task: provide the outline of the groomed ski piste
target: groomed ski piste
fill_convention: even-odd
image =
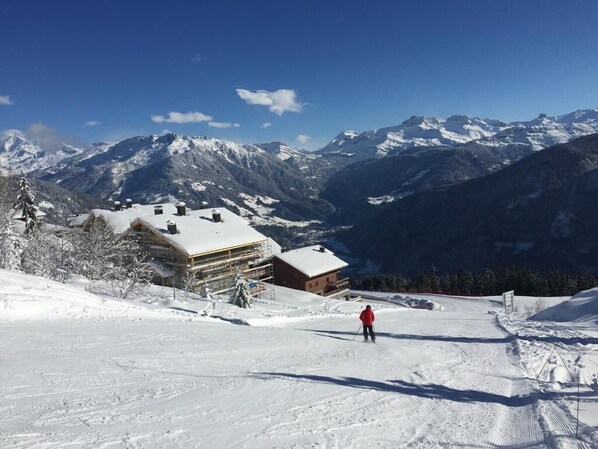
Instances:
[[[5,448],[549,448],[598,448],[598,394],[595,377],[598,372],[598,289],[583,292],[572,298],[542,298],[548,308],[529,321],[520,313],[505,315],[499,297],[470,298],[410,294],[442,306],[439,312],[402,307],[398,294],[379,293],[357,302],[329,300],[310,294],[276,287],[274,299],[257,301],[250,310],[194,298],[172,299],[173,291],[153,287],[132,300],[120,300],[90,293],[82,286],[68,285],[0,269],[0,447]],[[357,314],[370,303],[376,315],[377,344],[363,342]],[[514,296],[518,312],[533,308],[538,299]]]

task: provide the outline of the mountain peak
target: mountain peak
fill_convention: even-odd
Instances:
[[[402,126],[417,126],[423,123],[426,117],[422,116],[414,116],[416,115],[412,116],[408,119],[401,123]]]

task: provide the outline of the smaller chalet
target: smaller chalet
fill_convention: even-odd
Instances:
[[[348,296],[349,292],[348,288],[349,282],[348,278],[341,278],[340,270],[349,265],[337,257],[330,251],[319,245],[315,245],[297,249],[274,255],[272,260],[274,275],[274,283],[281,286],[313,293],[323,296],[340,298]]]

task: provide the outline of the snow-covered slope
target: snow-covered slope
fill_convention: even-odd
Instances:
[[[578,293],[569,300],[548,308],[534,315],[529,319],[540,321],[545,320],[559,322],[586,322],[598,325],[598,288],[588,290]]]
[[[366,131],[358,134],[353,131],[344,131],[318,152],[319,154],[347,156],[357,159],[383,156],[408,148],[446,145],[450,146],[474,141],[482,145],[503,147],[508,145],[519,144],[538,150],[557,144],[567,142],[575,138],[598,132],[598,109],[587,109],[556,117],[549,117],[544,114],[530,121],[509,123],[488,119],[472,118],[462,115],[453,115],[445,120],[432,117],[412,117],[399,125]]]
[[[296,160],[315,159],[314,155],[304,153],[300,151],[294,149],[290,147],[286,144],[282,142],[268,142],[270,143],[256,144],[256,146],[275,156],[284,161],[286,161],[292,158],[296,159]]]
[[[480,447],[485,448],[591,448],[597,445],[596,408],[590,375],[595,372],[590,344],[569,344],[566,335],[589,339],[570,330],[550,328],[542,324],[528,331],[529,320],[496,324],[501,305],[489,298],[424,297],[443,303],[443,312],[409,309],[368,298],[376,315],[377,344],[361,342],[358,315],[365,303],[332,300],[283,288],[274,300],[258,300],[252,309],[240,309],[220,301],[214,307],[206,300],[194,299],[183,302],[156,301],[152,306],[91,295],[81,288],[64,286],[40,278],[0,271],[0,352],[3,358],[0,373],[0,447],[23,448],[59,447],[228,448],[395,448],[399,447],[434,448]],[[535,379],[553,346],[542,339],[560,338],[559,350],[567,361],[580,357],[588,366],[582,371],[580,392],[584,400],[576,439],[570,399],[575,391],[570,381],[553,382],[547,371]],[[36,306],[53,313],[38,313]]]

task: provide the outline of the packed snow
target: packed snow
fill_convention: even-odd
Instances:
[[[71,447],[84,448],[198,448],[365,448],[455,448],[590,448],[598,446],[596,372],[597,328],[595,319],[573,324],[526,320],[523,315],[505,315],[499,297],[476,298],[378,293],[348,301],[338,301],[279,287],[247,309],[240,309],[222,300],[212,301],[154,285],[134,300],[124,301],[90,293],[88,285],[68,285],[0,269],[0,352],[3,358],[0,373],[0,447],[23,448]],[[376,343],[363,343],[358,314],[367,302],[375,310]],[[442,305],[442,311],[415,310],[400,305],[409,295]],[[516,298],[520,310],[544,300],[547,306],[570,303],[578,298]],[[576,423],[577,372],[580,379],[579,427]]]

